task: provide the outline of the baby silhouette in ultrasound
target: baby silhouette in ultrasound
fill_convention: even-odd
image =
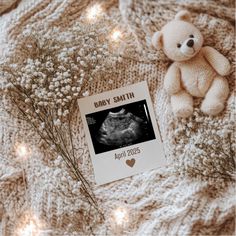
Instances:
[[[140,118],[136,116],[130,112],[126,112],[126,111],[123,107],[120,111],[116,112],[109,112],[107,116],[101,126],[98,133],[97,137],[97,141],[102,144],[110,146],[123,146],[128,144],[132,144],[135,140],[139,139],[142,135],[142,127],[143,119]]]

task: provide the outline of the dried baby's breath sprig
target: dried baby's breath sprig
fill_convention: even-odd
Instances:
[[[195,109],[193,116],[187,119],[181,119],[176,123],[175,130],[175,134],[173,138],[173,141],[175,145],[175,153],[178,157],[179,160],[175,166],[177,172],[186,173],[192,176],[200,176],[210,178],[218,179],[235,180],[235,152],[234,121],[229,118],[214,117],[214,118],[202,115],[199,109]]]
[[[61,32],[59,28],[54,28],[50,30],[27,28],[21,38],[18,38],[18,44],[12,52],[8,60],[1,67],[2,72],[5,79],[5,91],[13,106],[19,112],[20,118],[28,122],[43,141],[55,152],[62,157],[71,173],[81,184],[81,191],[87,202],[101,213],[90,185],[83,175],[79,165],[78,158],[75,152],[72,129],[72,121],[78,98],[89,94],[89,88],[93,81],[110,79],[109,72],[121,58],[114,51],[114,49],[107,38],[107,36],[114,27],[113,22],[107,18],[95,24],[87,24],[82,20],[69,28],[68,31]],[[101,24],[106,24],[106,26],[101,27]],[[12,106],[7,109],[12,111]]]

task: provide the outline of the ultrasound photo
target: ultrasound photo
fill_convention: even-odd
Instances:
[[[151,121],[149,112],[146,100],[140,101],[101,111],[95,113],[87,114],[86,118],[95,152],[97,154],[128,146],[148,141],[155,139],[155,135]]]

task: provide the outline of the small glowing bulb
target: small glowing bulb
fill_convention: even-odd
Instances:
[[[121,38],[122,34],[121,31],[117,30],[116,30],[111,34],[111,38],[113,41],[117,41]]]
[[[26,145],[22,143],[23,144],[18,144],[16,148],[16,153],[19,158],[27,158],[27,157],[29,154],[29,149]]]
[[[95,5],[88,9],[87,16],[87,17],[89,20],[93,20],[99,16],[99,14],[103,13],[102,12],[102,9],[100,5],[98,4]]]
[[[20,230],[20,236],[37,236],[38,234],[38,232],[37,227],[33,221],[30,221],[30,223],[26,225],[23,229]]]
[[[117,208],[114,212],[114,217],[117,224],[120,225],[127,221],[128,221],[128,217],[127,210],[123,208]]]

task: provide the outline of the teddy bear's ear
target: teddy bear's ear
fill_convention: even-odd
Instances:
[[[157,50],[158,48],[158,50],[162,48],[163,44],[162,39],[162,33],[161,31],[157,31],[157,33],[156,31],[152,37],[152,44]]]
[[[191,22],[191,16],[189,12],[190,11],[185,10],[181,10],[183,11],[178,12],[175,17],[175,20],[180,20],[184,21]]]

